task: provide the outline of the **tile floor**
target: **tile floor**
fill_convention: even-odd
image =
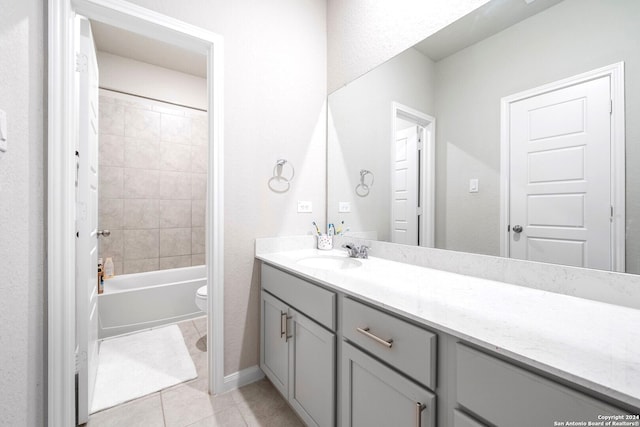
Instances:
[[[193,380],[91,415],[86,427],[185,427],[189,426],[198,427],[212,426],[249,427],[300,427],[305,426],[269,381],[265,379],[236,390],[216,396],[209,396],[207,391],[206,326],[206,317],[178,323],[199,375]]]

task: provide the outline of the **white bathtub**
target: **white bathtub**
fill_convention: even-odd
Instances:
[[[104,282],[104,293],[98,296],[99,331],[99,338],[104,338],[176,322],[200,316],[204,314],[195,304],[195,297],[197,289],[202,286],[206,285],[206,266],[197,266],[117,276]]]

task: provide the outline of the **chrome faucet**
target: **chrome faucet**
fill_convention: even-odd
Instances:
[[[369,247],[365,245],[358,246],[353,243],[348,243],[341,246],[346,249],[350,258],[356,258],[367,259],[368,257],[368,253]]]

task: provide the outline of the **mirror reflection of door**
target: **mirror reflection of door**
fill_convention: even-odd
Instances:
[[[611,148],[611,84],[609,75],[591,79],[509,103],[509,164],[510,178],[509,205],[509,257],[575,266],[611,270],[613,265],[612,249],[613,243],[613,220]]]
[[[435,170],[434,164],[435,152],[435,118],[399,103],[393,101],[391,120],[392,125],[391,146],[391,225],[391,241],[395,243],[434,247],[434,224]]]
[[[420,142],[422,131],[421,127],[401,119],[396,119],[400,129],[396,131],[395,144],[395,156],[392,160],[393,164],[392,187],[392,242],[411,245],[419,245],[419,229],[420,205],[419,188],[420,164],[419,160]]]

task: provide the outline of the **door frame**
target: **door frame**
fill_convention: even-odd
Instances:
[[[612,271],[625,272],[625,199],[626,195],[625,176],[625,111],[624,88],[624,61],[613,64],[511,95],[501,98],[501,118],[500,201],[500,256],[509,257],[510,233],[506,230],[509,225],[510,181],[510,108],[512,103],[567,87],[597,79],[606,76],[610,76],[611,104],[611,127],[610,131],[611,145],[611,204],[613,208],[613,216],[611,226],[611,241]]]
[[[391,102],[391,109],[390,159],[395,159],[395,145],[397,128],[395,119],[400,118],[415,123],[423,128],[422,133],[423,147],[420,153],[420,162],[422,166],[419,171],[420,189],[419,200],[421,200],[422,213],[419,220],[420,236],[420,246],[427,247],[435,247],[435,233],[434,229],[435,209],[435,152],[436,118],[397,102]],[[393,224],[389,223],[389,236],[393,236]],[[393,201],[393,184],[389,193],[389,200]],[[390,167],[391,178],[394,171],[394,166],[391,162]]]
[[[208,299],[208,337],[209,392],[216,393],[224,392],[224,295],[223,176],[223,41],[222,36],[122,0],[48,0],[48,102],[47,147],[48,153],[47,196],[47,293],[48,297],[47,330],[48,342],[47,359],[48,379],[47,392],[48,426],[75,426],[75,358],[74,354],[75,332],[75,208],[74,110],[73,93],[74,72],[73,17],[77,13],[96,20],[207,55],[208,116],[209,134],[208,173],[207,181],[206,252]]]

